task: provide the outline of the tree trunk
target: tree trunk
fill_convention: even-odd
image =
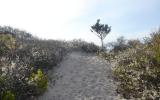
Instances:
[[[101,37],[101,46],[102,46],[101,50],[103,51],[104,47],[103,43],[103,39]]]

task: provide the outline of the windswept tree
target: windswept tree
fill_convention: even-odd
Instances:
[[[111,26],[108,26],[108,24],[100,24],[100,19],[98,19],[95,25],[91,26],[91,32],[95,32],[98,37],[100,38],[102,47],[102,51],[104,48],[104,46],[103,41],[107,34],[109,34],[109,33],[111,30]]]

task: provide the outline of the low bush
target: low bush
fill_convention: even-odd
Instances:
[[[89,53],[95,53],[99,51],[99,47],[93,43],[88,43],[79,39],[80,40],[74,40],[69,42],[68,45],[69,43],[69,49],[70,47],[71,51],[81,51]]]
[[[82,50],[86,52],[95,53],[99,51],[99,47],[97,46],[93,43],[86,43],[84,44],[83,44],[81,48],[82,48]]]
[[[142,47],[129,49],[122,54],[120,54],[117,60],[118,62],[116,66],[114,68],[114,73],[116,77],[119,81],[120,82],[118,86],[117,92],[121,94],[124,98],[128,99],[132,99],[151,100],[159,100],[160,98],[160,59],[159,61],[160,55],[160,31],[158,31],[151,35],[151,37]]]
[[[32,73],[30,77],[29,78],[29,84],[33,86],[35,88],[31,91],[35,94],[33,95],[39,95],[43,93],[44,93],[47,88],[47,85],[48,79],[46,75],[44,75],[41,69],[38,69],[36,73]]]
[[[52,68],[60,62],[66,54],[68,52],[64,42],[60,41],[50,40],[44,40],[33,37],[32,35],[23,31],[19,31],[19,30],[8,27],[0,27],[0,99],[3,100],[18,100],[27,99],[31,97],[35,97],[43,93],[47,89],[47,85],[48,81],[47,71]]]

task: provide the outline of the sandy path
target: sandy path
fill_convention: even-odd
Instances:
[[[111,70],[110,65],[106,63],[107,62],[100,58],[92,54],[88,54],[79,52],[74,52],[70,54],[63,60],[54,73],[56,74],[52,74],[51,72],[51,76],[55,78],[55,75],[57,79],[55,83],[52,81],[49,82],[48,90],[45,94],[38,99],[40,100],[114,100],[115,96],[115,86],[113,83],[111,76]],[[52,86],[53,83],[56,86]]]

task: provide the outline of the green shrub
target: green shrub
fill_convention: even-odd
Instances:
[[[7,92],[3,92],[2,95],[2,100],[15,100],[15,95],[10,91],[5,91]]]
[[[9,98],[8,95],[10,96],[9,92],[5,92],[8,91],[8,90],[13,92],[10,93],[14,93],[14,98],[17,100],[27,99],[31,97],[34,97],[45,92],[45,91],[47,87],[48,79],[45,73],[47,73],[48,69],[53,67],[60,62],[66,53],[67,51],[65,47],[63,45],[64,43],[60,41],[48,40],[43,40],[35,38],[30,34],[23,31],[19,31],[19,30],[6,27],[0,27],[0,98]],[[35,74],[34,78],[38,77],[38,79],[33,81],[29,80],[32,73],[36,73]],[[41,69],[43,70],[39,70],[39,68]]]
[[[150,43],[152,44],[149,45],[149,49],[153,51],[154,53],[154,57],[156,61],[160,63],[160,29],[159,31],[152,34],[151,33],[151,38]]]
[[[15,38],[10,34],[4,34],[0,33],[0,56],[9,55],[11,50],[15,49]]]
[[[117,65],[114,68],[114,73],[116,77],[119,81],[121,83],[119,83],[117,91],[125,98],[129,99],[134,98],[134,99],[151,100],[158,100],[160,97],[160,54],[160,32],[155,32],[157,33],[152,34],[150,39],[143,47],[137,48],[133,48],[126,51],[125,51],[123,55],[120,54],[119,57]]]
[[[45,76],[40,68],[39,70],[38,68],[37,73],[32,73],[30,79],[30,84],[33,84],[35,87],[35,91],[33,92],[37,95],[41,95],[40,94],[44,93],[47,88],[48,78],[47,80],[46,74]]]

